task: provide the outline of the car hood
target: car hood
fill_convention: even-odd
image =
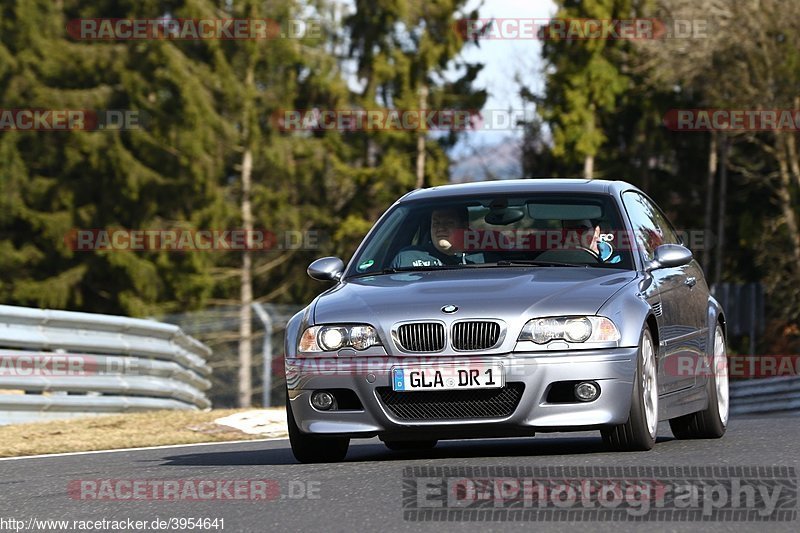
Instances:
[[[574,315],[594,315],[611,296],[636,277],[636,272],[598,268],[528,267],[522,268],[490,268],[396,273],[348,280],[318,297],[314,305],[313,320],[315,324],[336,323],[368,323],[378,328],[380,334],[387,335],[393,324],[401,321],[434,319],[446,322],[468,318],[497,318],[508,322],[510,333],[521,328],[528,319],[539,316]],[[458,310],[451,314],[444,313],[441,308],[447,305],[457,306]]]

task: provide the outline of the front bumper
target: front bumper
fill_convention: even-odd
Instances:
[[[344,435],[352,437],[368,437],[379,436],[386,439],[495,437],[533,434],[538,431],[563,431],[593,429],[606,425],[620,424],[627,421],[630,410],[638,347],[573,352],[517,353],[504,355],[410,358],[406,357],[346,358],[286,358],[288,396],[297,425],[302,432],[321,435]],[[473,364],[491,362],[504,364],[506,383],[519,382],[525,385],[520,401],[510,415],[500,418],[476,418],[472,419],[408,421],[396,418],[380,400],[375,388],[391,386],[390,375],[392,367],[453,363]],[[600,385],[601,394],[592,402],[548,403],[547,394],[552,384],[560,381],[595,381]],[[342,410],[320,411],[311,406],[311,393],[322,389],[346,389],[354,391],[363,406],[362,410]]]

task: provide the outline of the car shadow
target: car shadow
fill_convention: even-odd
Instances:
[[[606,448],[599,436],[493,439],[448,441],[442,441],[434,449],[422,451],[392,451],[376,440],[362,441],[352,441],[345,462],[381,462],[435,459],[451,459],[481,457],[516,457],[563,456],[608,453],[612,454],[617,453]],[[212,451],[169,456],[164,458],[162,465],[169,466],[233,466],[288,465],[297,463],[286,440],[283,447],[258,450],[227,451],[219,452]],[[674,440],[672,436],[662,436],[657,439],[658,444]]]

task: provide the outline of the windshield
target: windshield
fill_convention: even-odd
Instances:
[[[365,275],[396,271],[532,265],[536,266],[632,269],[631,246],[613,198],[608,195],[539,193],[482,197],[456,197],[447,199],[410,201],[395,206],[366,241],[351,264],[346,276]]]

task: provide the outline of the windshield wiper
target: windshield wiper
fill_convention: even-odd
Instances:
[[[485,268],[519,266],[543,266],[566,267],[580,267],[587,268],[591,265],[551,261],[521,260],[501,260],[501,261],[486,263],[474,263],[446,265],[396,267],[385,268],[379,271],[360,273],[349,276],[346,279],[354,279],[373,276],[409,272],[439,271],[446,270],[457,270],[467,268]]]
[[[588,268],[590,264],[579,264],[563,262],[530,260],[503,260],[493,263],[487,263],[487,265],[498,266],[502,267],[507,266],[552,266],[575,267],[583,267]]]
[[[398,267],[391,267],[383,269],[381,273],[387,274],[404,272],[425,271],[448,270],[459,268],[464,265],[433,265],[429,266],[420,266]]]
[[[448,270],[459,269],[468,265],[456,264],[458,265],[442,265],[420,266],[398,267],[393,267],[385,268],[379,271],[360,273],[349,276],[346,278],[349,279],[397,273]]]

